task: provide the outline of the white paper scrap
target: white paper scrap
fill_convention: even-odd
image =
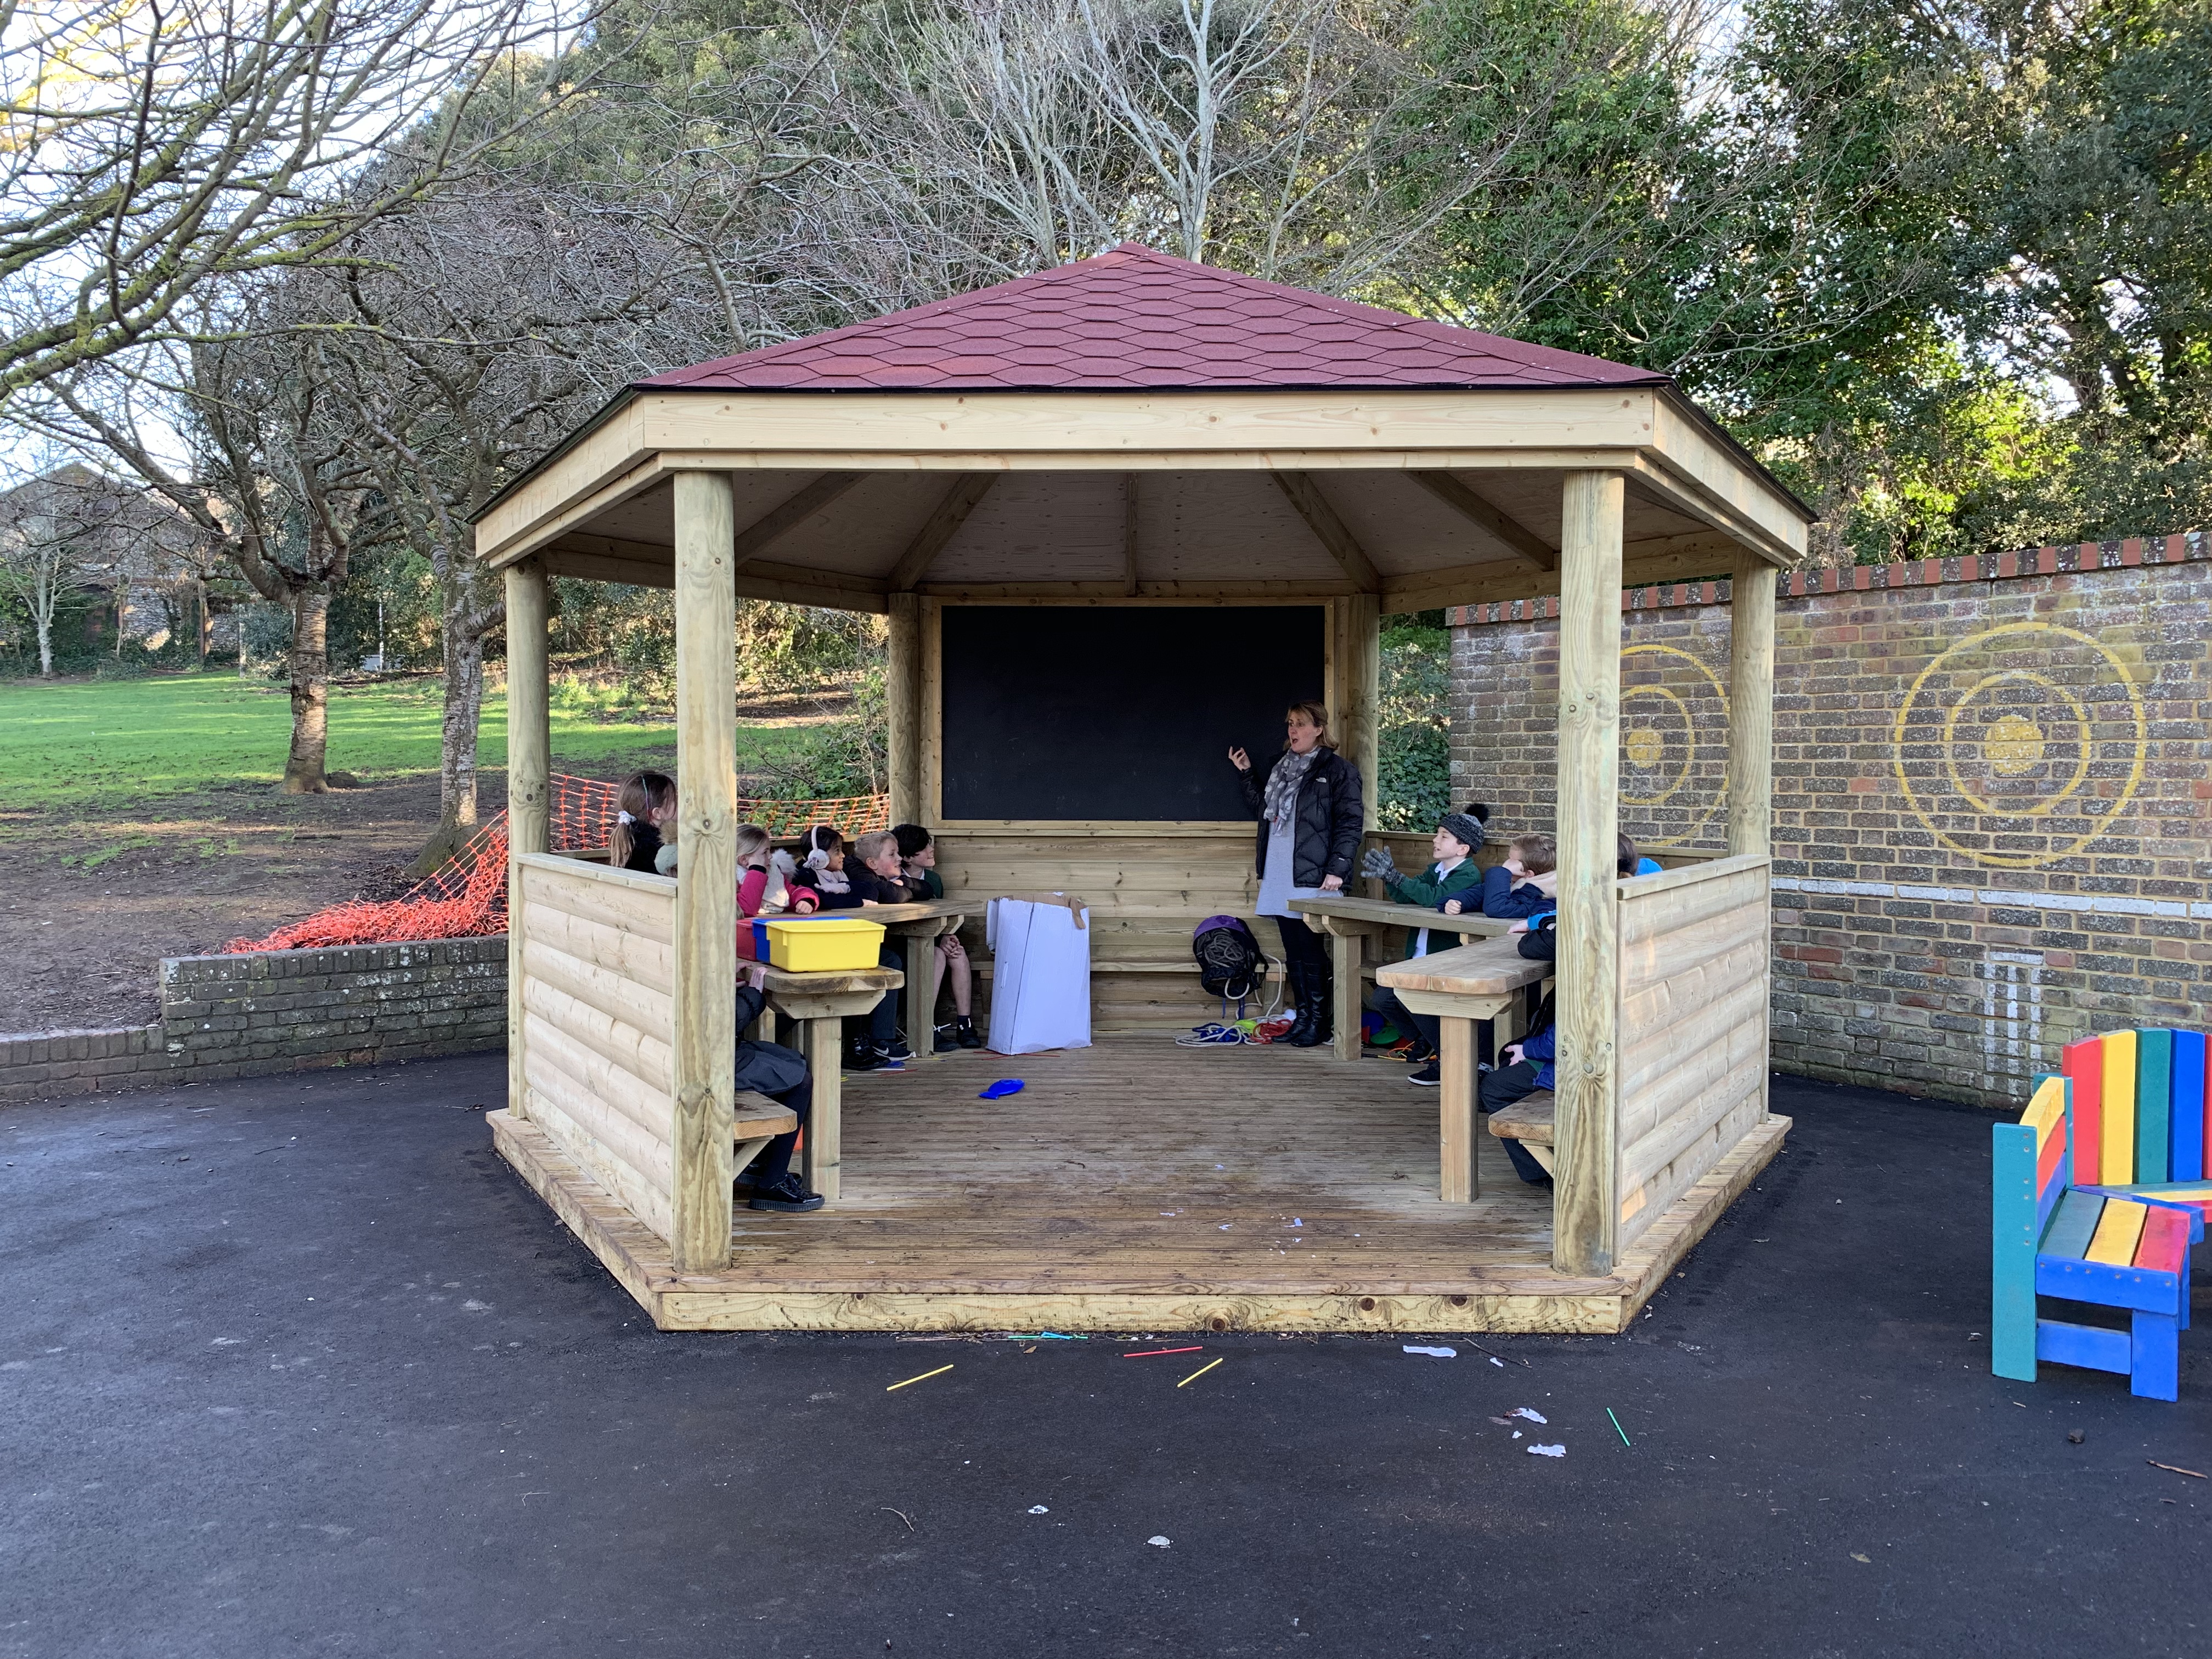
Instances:
[[[1429,1346],[1412,1345],[1404,1345],[1403,1349],[1404,1353],[1445,1358],[1456,1358],[1456,1349],[1447,1346]]]
[[[1494,1357],[1491,1357],[1489,1362],[1495,1366],[1504,1368],[1503,1361]]]
[[[1042,1504],[1031,1506],[1027,1512],[1032,1516],[1044,1515],[1049,1512],[1048,1507]]]
[[[1164,1548],[1170,1547],[1171,1540],[1164,1534],[1156,1534],[1146,1540],[1149,1545]]]
[[[1507,1414],[1510,1417],[1520,1418],[1540,1425],[1547,1425],[1547,1419],[1541,1414],[1528,1407],[1522,1407],[1516,1408]]]
[[[1563,1444],[1553,1445],[1533,1443],[1527,1449],[1529,1454],[1557,1458],[1565,1456],[1565,1449]]]

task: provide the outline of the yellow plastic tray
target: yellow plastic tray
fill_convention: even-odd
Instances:
[[[793,971],[830,971],[877,967],[885,932],[883,924],[854,918],[840,917],[808,920],[786,919],[768,921],[770,960],[774,966]]]

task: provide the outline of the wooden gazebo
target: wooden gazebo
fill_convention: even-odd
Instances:
[[[861,325],[639,381],[493,501],[477,521],[478,554],[507,580],[515,1073],[500,1146],[664,1325],[1616,1329],[1780,1142],[1765,1104],[1773,573],[1801,558],[1810,514],[1662,375],[1285,289],[1126,245],[1093,258]],[[1548,1195],[1500,1180],[1472,1205],[1441,1206],[1413,1158],[1428,1099],[1317,1050],[1189,1054],[1155,1032],[1206,1017],[1189,963],[1189,927],[1209,913],[1252,913],[1253,824],[1234,808],[1222,748],[1263,739],[1289,697],[1323,696],[1348,756],[1373,775],[1378,619],[1387,612],[1547,593],[1560,595],[1557,1186]],[[892,817],[931,825],[953,895],[1064,889],[1089,901],[1098,1045],[1059,1060],[1073,1115],[977,1120],[972,1065],[854,1080],[841,1200],[813,1217],[734,1216],[731,1197],[734,599],[744,595],[887,616]],[[672,884],[546,858],[548,574],[674,587],[683,872]],[[1726,855],[1632,882],[1614,876],[1621,589],[1724,572],[1735,575]],[[1041,1151],[1131,1103],[1174,1097],[1177,1136],[1161,1135],[1159,1181],[1086,1181]],[[1346,1194],[1337,1249],[1255,1234],[1316,1213],[1313,1185],[1268,1188],[1270,1170],[1311,1169],[1313,1126],[1339,1111]],[[1212,1224],[1193,1254],[1145,1243],[1185,1218],[1176,1190],[1248,1218]],[[519,1056],[541,1027],[566,1070],[542,1109]],[[1251,1157],[1237,1164],[1198,1133],[1216,1109]],[[972,1201],[1016,1138],[999,1203]],[[893,1154],[902,1133],[931,1140],[929,1158]],[[931,1180],[959,1188],[931,1211]]]

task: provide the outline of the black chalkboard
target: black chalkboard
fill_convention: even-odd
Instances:
[[[1281,748],[1285,706],[1324,695],[1326,613],[1324,606],[946,606],[942,609],[942,815],[948,819],[1218,821],[1248,817],[1226,750],[1240,744],[1261,763]]]

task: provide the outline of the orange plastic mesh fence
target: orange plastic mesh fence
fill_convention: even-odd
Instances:
[[[234,939],[222,948],[226,954],[495,935],[507,927],[507,814],[502,811],[477,831],[453,860],[395,900],[382,902],[351,901],[333,905],[259,939]],[[551,779],[549,842],[556,850],[589,850],[606,847],[617,809],[620,785],[556,774]],[[738,800],[741,817],[780,837],[795,836],[814,823],[836,823],[848,836],[888,826],[888,795],[872,795],[799,800]]]

